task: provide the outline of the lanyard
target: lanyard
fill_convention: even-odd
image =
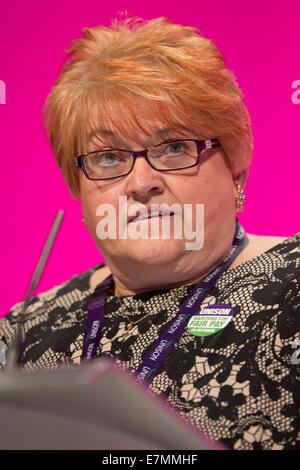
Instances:
[[[235,234],[230,252],[220,264],[196,285],[184,302],[176,315],[169,323],[161,335],[154,343],[149,352],[139,366],[136,372],[136,380],[141,383],[146,379],[151,382],[169,355],[174,345],[180,338],[191,317],[199,312],[201,304],[213,288],[219,278],[227,268],[244,248],[248,245],[249,241],[245,232],[237,218]],[[97,348],[101,338],[104,318],[106,295],[113,281],[112,275],[111,275],[97,286],[88,303],[88,315],[85,326],[83,346],[81,361],[88,360],[95,356]]]

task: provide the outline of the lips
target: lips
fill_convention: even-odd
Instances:
[[[146,211],[141,209],[140,211],[136,211],[136,215],[128,217],[128,223],[130,223],[134,221],[138,221],[145,220],[150,218],[166,216],[172,216],[174,215],[174,211],[168,211],[164,209],[162,209],[156,210],[151,212],[151,209]]]

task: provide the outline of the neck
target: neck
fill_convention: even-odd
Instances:
[[[195,275],[182,280],[177,282],[159,282],[155,281],[151,284],[132,290],[123,284],[121,279],[119,279],[117,275],[113,275],[114,281],[114,296],[128,296],[156,290],[170,289],[179,288],[188,285],[194,284],[198,282],[208,275],[214,269],[218,266],[221,260],[217,260],[219,261],[213,266],[212,266],[204,272],[195,274]]]
[[[156,289],[158,290],[167,289],[172,289],[181,287],[199,282],[205,276],[201,276],[201,277],[186,282],[180,283],[169,284],[165,286],[154,286],[150,288],[135,289],[134,291],[127,289],[121,285],[116,282],[116,278],[114,278],[114,296],[128,296],[138,294],[145,292],[149,292]]]
[[[198,282],[210,273],[218,266],[228,253],[232,245],[232,236],[229,236],[227,241],[217,246],[209,246],[204,254],[197,254],[189,255],[188,259],[182,258],[162,263],[158,259],[157,263],[150,263],[148,266],[143,260],[138,262],[130,263],[128,259],[120,256],[116,258],[105,256],[109,273],[113,275],[114,283],[114,290],[113,294],[116,296],[128,296],[156,290],[171,289],[193,284]],[[246,248],[237,257],[232,264],[226,269],[228,270],[245,261],[245,252],[249,250]]]

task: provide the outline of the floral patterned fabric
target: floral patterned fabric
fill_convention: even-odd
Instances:
[[[195,336],[185,331],[149,387],[152,392],[161,395],[191,423],[212,439],[219,440],[231,449],[300,449],[300,353],[300,232],[257,257],[223,273],[201,307],[221,303],[230,304],[234,310],[233,319],[224,329],[210,336],[202,337]],[[24,369],[66,367],[80,363],[85,320],[87,315],[87,303],[91,293],[89,282],[93,272],[105,265],[99,264],[91,269],[54,288],[31,299],[24,323],[24,341],[22,345],[22,362]],[[135,325],[128,336],[124,336],[128,323],[117,299],[110,291],[106,303],[103,335],[97,350],[97,356],[115,358],[119,365],[133,373],[170,320],[174,317],[187,295],[195,286],[191,285],[173,289],[153,291],[121,298],[128,317],[133,321],[142,320]],[[0,339],[9,347],[13,337],[22,303],[17,303],[0,322]]]

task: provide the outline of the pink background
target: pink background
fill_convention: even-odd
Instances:
[[[264,235],[291,236],[300,230],[299,209],[300,141],[299,137],[300,105],[292,103],[292,83],[300,78],[300,61],[299,2],[283,1],[187,0],[175,2],[163,0],[149,2],[113,0],[109,2],[93,0],[54,0],[47,2],[36,0],[12,0],[1,3],[0,19],[0,79],[6,83],[6,104],[0,104],[1,194],[2,207],[1,226],[1,281],[0,316],[6,314],[14,304],[25,296],[34,267],[57,211],[63,208],[65,216],[44,273],[35,295],[56,285],[104,260],[81,221],[80,203],[72,199],[56,165],[47,138],[43,133],[40,123],[41,110],[46,96],[57,77],[64,53],[71,39],[81,37],[82,28],[99,24],[108,25],[118,12],[127,10],[130,15],[149,19],[164,15],[175,22],[200,28],[205,36],[214,40],[226,58],[228,67],[234,71],[245,97],[244,101],[252,118],[255,148],[246,191],[245,211],[239,217],[247,232]]]

